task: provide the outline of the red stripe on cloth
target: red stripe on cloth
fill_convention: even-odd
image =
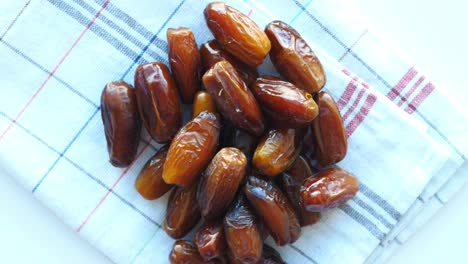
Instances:
[[[253,11],[253,9],[250,9],[248,12],[247,16],[250,17]]]
[[[107,0],[102,6],[100,10],[96,13],[92,20],[88,23],[84,29],[79,35],[77,39],[75,40],[71,46],[62,57],[57,64],[53,69],[45,80],[31,97],[25,105],[21,109],[8,126],[2,133],[0,136],[0,142],[12,127],[15,122],[20,118],[25,111],[35,99],[39,93],[40,93],[51,78],[60,67],[63,63],[68,57],[71,52],[76,46],[80,41],[85,34],[107,6],[111,0]]]
[[[427,83],[423,88],[409,104],[404,110],[411,115],[420,105],[432,92],[435,88],[435,86],[431,83]]]
[[[346,113],[342,116],[343,121],[347,120],[347,119],[349,116],[356,108],[364,94],[365,90],[361,88],[356,98],[353,103],[348,109]]]
[[[349,101],[355,92],[357,88],[358,84],[357,79],[358,81],[358,77],[354,77],[348,84],[345,89],[343,93],[338,100],[337,104],[340,111],[342,111]]]
[[[109,195],[120,181],[128,172],[134,164],[137,159],[142,155],[145,150],[150,144],[151,141],[150,141],[146,143],[146,144],[140,151],[136,156],[134,161],[124,170],[102,198],[85,219],[76,230],[76,232],[80,232],[85,225],[87,224],[90,219],[107,198]]]
[[[414,92],[419,85],[425,80],[425,76],[423,76],[418,79],[407,93],[402,97],[401,98],[399,102],[398,103],[399,108],[403,103],[407,101],[409,98]]]
[[[417,72],[412,66],[408,71],[391,90],[387,93],[387,97],[391,100],[393,101],[400,93],[409,83],[412,79],[416,76]]]
[[[349,138],[364,120],[370,111],[377,99],[376,95],[370,94],[369,94],[366,99],[366,100],[363,105],[360,109],[359,111],[353,118],[346,127],[346,131]]]
[[[344,71],[342,72],[348,76],[352,75],[351,74],[351,71],[349,69],[345,68],[341,71]]]

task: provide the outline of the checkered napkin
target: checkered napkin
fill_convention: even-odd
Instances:
[[[25,0],[4,2],[0,11],[0,72],[3,87],[0,92],[0,165],[82,236],[116,263],[166,263],[173,242],[161,228],[168,196],[155,201],[146,201],[134,190],[135,177],[143,165],[158,147],[144,131],[136,162],[127,169],[114,168],[109,163],[99,111],[99,97],[105,83],[122,78],[132,84],[134,70],[138,64],[154,61],[167,62],[166,28],[184,26],[193,29],[199,44],[213,38],[205,24],[202,12],[208,1],[193,0],[163,1],[97,0]],[[301,238],[295,243],[279,249],[287,263],[357,263],[381,261],[444,203],[463,179],[452,180],[451,176],[464,161],[468,151],[466,116],[424,76],[389,49],[363,25],[358,23],[335,1],[326,0],[304,1],[290,0],[272,3],[266,0],[232,1],[227,2],[249,15],[262,26],[274,19],[281,19],[296,28],[316,51],[324,65],[328,79],[325,89],[336,98],[349,136],[348,155],[339,165],[357,175],[361,183],[360,191],[355,198],[343,206],[325,213],[321,222],[303,229]],[[262,73],[275,73],[268,60],[261,68]]]

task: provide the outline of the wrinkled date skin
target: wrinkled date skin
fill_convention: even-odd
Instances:
[[[271,42],[272,47],[270,53],[270,57],[274,65],[278,71],[280,73],[290,81],[300,88],[305,90],[312,94],[317,92],[322,89],[326,82],[326,76],[323,68],[319,60],[307,43],[304,40],[297,31],[287,24],[281,21],[273,21],[267,25],[265,31]]]
[[[263,248],[263,252],[261,260],[257,263],[260,264],[286,264],[279,253],[273,248],[269,246],[266,244],[264,244]]]
[[[141,123],[138,111],[136,97],[133,88],[128,84],[123,81],[115,81],[107,84],[102,92],[101,99],[101,115],[103,122],[110,162],[113,166],[120,167],[128,167],[133,161],[136,154],[140,137]]]
[[[224,229],[226,238],[231,256],[228,255],[231,260],[236,260],[240,263],[256,263],[261,259],[263,244],[263,240],[257,217],[253,212],[246,199],[242,194],[238,195],[238,196],[225,216],[224,221]]]
[[[140,172],[135,182],[136,189],[145,199],[152,200],[156,199],[160,197],[169,191],[173,186],[165,183],[162,177],[163,166],[165,161],[168,150],[168,146],[166,145],[158,150],[156,154],[148,160]]]
[[[165,220],[163,224],[164,229],[168,235],[175,239],[183,237],[195,226],[201,217],[200,210],[196,201],[197,187],[196,185],[192,185],[191,187],[185,188],[178,187],[173,190],[168,201]]]
[[[229,6],[221,2],[214,2],[209,4],[208,4],[204,11],[205,18],[208,26],[217,40],[227,51],[246,64],[255,67],[259,66],[270,50],[271,46],[270,41],[266,35],[256,23],[247,16],[236,9]]]
[[[203,259],[206,261],[214,260],[215,259],[220,261],[224,259],[224,253],[227,247],[227,245],[224,234],[223,223],[222,219],[217,221],[209,222],[204,224],[197,232],[194,239],[199,252]]]
[[[228,208],[235,196],[239,186],[244,176],[247,164],[247,160],[244,154],[239,149],[233,148],[223,148],[215,155],[205,171],[200,183],[198,193],[198,204],[205,219],[213,219],[222,215]]]
[[[261,174],[266,176],[273,177],[279,174],[290,167],[290,166],[296,159],[299,155],[300,151],[301,131],[298,129],[292,129],[282,128],[280,129],[272,129],[260,139],[260,141],[254,153],[253,160],[253,167]]]
[[[168,52],[169,62],[183,102],[186,103],[192,103],[195,93],[200,88],[201,68],[201,58],[195,38],[191,30],[187,28],[181,27],[176,29],[170,28],[167,30]]]
[[[182,119],[182,109],[178,92],[174,81],[167,67],[162,63],[156,63],[143,64],[138,67],[135,73],[135,87],[140,115],[147,130],[154,140],[159,143],[165,143],[172,139],[177,132],[181,125]]]
[[[286,195],[294,208],[296,213],[299,217],[301,226],[305,226],[313,224],[317,222],[320,218],[320,213],[316,212],[309,212],[303,209],[300,194],[302,184],[304,180],[313,176],[313,172],[305,158],[301,156],[299,156],[289,169],[284,172],[278,177],[278,181],[279,185]]]
[[[242,188],[251,205],[255,208],[257,213],[261,218],[268,229],[270,234],[277,244],[277,245],[282,246],[286,244],[295,242],[299,238],[300,232],[300,226],[299,221],[293,208],[286,196],[282,193],[280,189],[273,184],[273,182],[265,180],[255,176],[250,176],[248,179],[246,185]]]
[[[192,118],[194,118],[198,116],[201,112],[205,111],[213,113],[216,113],[216,107],[214,102],[211,96],[205,91],[198,91],[195,95],[193,103],[192,112]]]
[[[315,177],[309,178],[304,182],[301,188],[301,197],[304,208],[308,211],[315,212],[320,212],[330,208],[337,207],[347,202],[347,201],[355,196],[359,189],[359,183],[357,178],[350,173],[340,168],[333,168],[329,169],[326,169],[315,175]]]
[[[256,80],[258,76],[258,72],[256,68],[249,66],[238,60],[224,50],[215,39],[201,45],[200,51],[202,63],[202,69],[203,73],[207,71],[217,63],[217,62],[225,60],[232,64],[232,65],[236,70],[241,78],[248,86]]]
[[[204,261],[197,250],[197,248],[192,242],[184,240],[177,240],[174,244],[172,249],[169,255],[169,259],[171,264],[201,264],[210,263]]]
[[[313,122],[311,127],[316,151],[316,158],[320,165],[324,167],[334,164],[342,160],[345,156],[347,152],[347,136],[339,110],[332,96],[326,92],[320,92],[316,98],[319,106],[319,115]]]
[[[166,183],[171,184],[175,184],[184,187],[192,185],[197,179],[200,174],[210,162],[215,153],[218,143],[221,126],[219,117],[215,114],[204,111],[185,125],[176,135],[170,145],[163,171],[163,178]]]
[[[261,135],[264,130],[264,125],[262,113],[252,93],[241,79],[239,75],[230,63],[226,61],[222,61],[217,63],[208,71],[203,75],[203,83],[207,91],[211,96],[215,102],[217,108],[223,116],[227,118],[237,127],[243,129],[252,134],[257,136]]]
[[[309,124],[317,117],[319,109],[310,93],[298,88],[293,84],[271,76],[265,76],[257,79],[252,88],[252,92],[266,114],[276,127],[283,127],[294,128],[303,127]]]

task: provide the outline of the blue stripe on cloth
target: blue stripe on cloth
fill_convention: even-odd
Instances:
[[[105,14],[101,14],[97,19],[103,22],[111,28],[115,30],[117,33],[121,35],[126,39],[137,46],[138,48],[143,49],[146,45],[137,39],[137,38],[130,34],[130,33],[113,22],[111,19],[107,18]],[[94,15],[98,10],[94,8],[84,1],[82,0],[72,0],[87,11],[92,15]],[[160,55],[153,51],[149,49],[148,50],[147,52],[151,57],[156,58]],[[157,47],[162,51],[165,53],[164,47],[168,47],[166,46],[162,45],[161,47],[157,45],[154,45]],[[160,44],[160,42],[157,43]],[[106,9],[107,10],[108,6]]]
[[[45,73],[49,74],[50,76],[51,72],[37,62],[19,50],[9,43],[4,40],[0,40],[0,43],[2,43],[14,52]],[[66,87],[71,91],[89,103],[93,106],[97,108],[98,106],[91,100],[76,89],[71,86],[71,85],[55,75],[52,75],[52,79],[53,78]]]
[[[99,179],[91,174],[67,157],[63,156],[64,159],[66,160],[76,168],[83,173],[100,185],[102,187],[108,191],[110,190],[115,196],[128,206],[134,210],[150,222],[159,227],[162,225],[156,221],[143,212],[139,209],[133,204],[124,198],[114,190],[112,190]],[[56,154],[61,155],[61,153],[57,150],[52,147],[46,142],[38,136],[33,133],[28,129],[17,122],[14,122],[17,127],[18,127],[26,133],[36,140],[41,143]],[[0,111],[0,116],[2,116],[13,122],[13,119],[4,113]]]
[[[362,208],[365,210],[377,219],[385,226],[391,230],[395,225],[389,222],[379,213],[371,206],[369,205],[358,197],[356,195],[352,200]]]
[[[361,58],[349,47],[333,33],[332,34],[331,30],[322,23],[313,15],[309,12],[305,6],[301,4],[298,0],[291,0],[301,9],[300,13],[304,13],[314,22],[326,33],[332,37],[338,44],[347,50],[349,49],[349,54],[351,55],[384,85],[387,89],[391,90],[393,87],[379,74],[371,67]],[[459,149],[431,122],[421,112],[416,109],[416,114],[422,118],[448,145],[451,149],[455,151],[463,160],[467,159]],[[397,98],[402,99],[403,96],[401,94],[397,94]]]
[[[96,108],[92,115],[90,117],[85,123],[79,130],[62,152],[61,152],[59,156],[54,162],[48,170],[33,188],[32,191],[34,193],[44,180],[49,174],[66,152],[76,140],[82,132],[90,122],[95,115],[99,112],[100,108]]]
[[[132,17],[119,8],[111,2],[108,5],[105,11],[113,15],[114,18],[120,20],[126,24],[135,31],[137,32],[148,40],[152,39],[153,33],[139,23]],[[167,42],[160,38],[156,38],[154,42],[158,48],[167,53],[168,47]],[[95,0],[95,2],[101,5],[106,1],[104,0]]]
[[[347,204],[345,204],[339,207],[342,211],[343,211],[349,216],[364,227],[373,235],[380,241],[385,237],[385,233],[384,233],[373,223],[357,211]]]
[[[148,48],[153,42],[157,37],[157,36],[172,18],[177,12],[183,4],[185,1],[186,0],[182,0],[175,9],[166,20],[160,28],[153,36],[149,42],[134,61],[134,63],[128,67],[128,68],[123,75],[121,79],[124,79],[125,77],[129,72],[132,68],[146,51]]]
[[[30,0],[25,3],[25,4],[21,9],[20,11],[15,17],[12,21],[7,27],[3,34],[0,36],[0,40],[3,40],[6,35],[11,29],[19,18],[24,12],[25,10],[29,5],[31,1],[32,0]]]
[[[289,22],[289,24],[291,24],[295,22],[295,21],[303,12],[313,1],[314,0],[309,0],[303,7],[302,9],[301,7],[301,11],[296,14]]]
[[[297,252],[308,260],[312,263],[314,264],[318,264],[318,262],[316,261],[311,257],[304,252],[302,250],[295,246],[291,244],[289,246]]]
[[[389,203],[384,199],[364,184],[362,183],[361,182],[359,187],[361,193],[381,207],[383,209],[391,216],[397,221],[399,221],[401,217],[401,213],[397,210]]]

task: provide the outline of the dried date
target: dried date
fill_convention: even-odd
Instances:
[[[254,67],[259,66],[270,50],[271,46],[269,39],[256,23],[247,16],[236,9],[221,2],[214,2],[209,4],[208,4],[204,11],[205,18],[208,26],[218,42],[230,53],[246,64]]]
[[[251,205],[255,208],[257,213],[263,221],[272,237],[279,246],[294,242],[299,238],[300,232],[300,226],[299,221],[293,208],[287,198],[273,182],[254,176],[250,176],[248,179],[246,185],[242,188]]]
[[[202,258],[197,250],[196,246],[192,242],[184,240],[177,240],[174,244],[169,256],[170,264],[203,264],[207,263]]]
[[[203,83],[207,91],[211,96],[215,102],[217,108],[223,116],[227,118],[237,127],[245,130],[254,135],[261,135],[264,129],[263,117],[259,107],[254,97],[231,64],[226,61],[220,61],[204,74],[203,79]]]
[[[298,88],[293,84],[275,77],[269,76],[263,76],[256,80],[252,87],[252,92],[266,114],[275,126],[293,128],[303,127],[311,123],[318,114],[318,108],[311,94]]]
[[[211,222],[207,222],[199,229],[195,235],[195,243],[197,247],[200,254],[205,261],[216,260],[223,260],[227,246],[224,234],[223,223],[222,221],[215,221]]]
[[[344,170],[339,168],[331,168],[322,171],[315,175],[314,177],[306,179],[301,188],[301,197],[304,208],[308,211],[315,212],[319,212],[331,208],[337,207],[343,204],[355,196],[359,189],[359,183],[356,177]]]
[[[194,118],[200,114],[201,112],[205,111],[213,113],[216,113],[216,107],[212,98],[206,91],[198,91],[195,95],[193,103],[192,112],[192,118]]]
[[[164,143],[170,141],[181,126],[182,118],[182,108],[176,85],[166,65],[162,63],[155,62],[153,63],[143,64],[138,67],[135,73],[135,89],[140,115],[147,130],[154,140],[159,143]]]
[[[204,111],[184,126],[177,134],[171,143],[164,166],[163,173],[163,178],[166,183],[171,184],[175,184],[184,187],[192,185],[197,179],[200,174],[210,162],[215,153],[218,144],[220,129],[221,129],[219,117],[215,114]]]
[[[146,199],[151,200],[157,199],[169,191],[173,186],[165,183],[162,177],[163,166],[165,161],[168,150],[168,146],[166,145],[157,151],[155,155],[148,160],[140,172],[135,182],[135,186],[140,195]]]
[[[247,160],[245,156],[239,149],[233,148],[223,148],[215,155],[205,171],[200,183],[198,193],[198,202],[202,215],[207,219],[213,219],[218,217],[225,213],[236,194],[238,188],[244,176],[245,170],[246,170]]]
[[[200,55],[195,38],[191,30],[185,27],[181,27],[176,29],[170,28],[167,30],[168,52],[169,62],[183,102],[186,103],[192,103],[195,93],[200,88],[201,68],[201,60]]]
[[[101,113],[110,161],[113,166],[120,167],[125,167],[130,165],[134,160],[137,150],[140,137],[141,122],[139,117],[136,98],[134,90],[131,86],[123,81],[116,81],[107,84],[102,91],[101,100]]]
[[[319,60],[310,47],[297,31],[287,24],[281,21],[273,21],[267,25],[265,31],[271,42],[271,46],[270,57],[274,65],[279,72],[290,81],[300,88],[305,90],[312,94],[317,92],[322,89],[326,82],[326,76],[323,68]]]

